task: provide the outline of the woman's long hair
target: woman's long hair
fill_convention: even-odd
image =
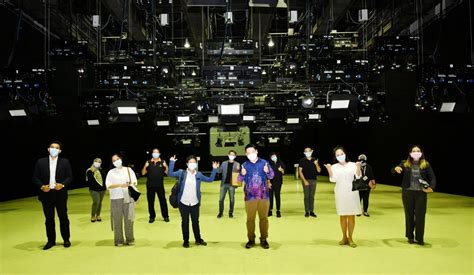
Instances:
[[[413,145],[409,150],[407,159],[404,161],[403,166],[407,168],[408,168],[412,166],[414,161],[410,154],[414,148],[419,148],[422,154],[422,155],[419,161],[420,169],[426,169],[429,165],[428,161],[425,159],[425,155],[423,149],[418,145]]]

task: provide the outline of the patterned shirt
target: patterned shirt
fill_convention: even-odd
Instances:
[[[245,182],[244,189],[245,197],[245,201],[260,199],[269,199],[269,189],[267,183],[267,179],[273,179],[274,175],[274,172],[269,163],[265,160],[258,158],[255,163],[248,161],[242,164],[242,168],[246,168],[246,175],[239,174],[238,179],[239,182],[243,181]],[[267,164],[269,172],[265,174],[264,169]]]

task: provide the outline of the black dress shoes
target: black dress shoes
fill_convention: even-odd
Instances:
[[[44,245],[43,250],[47,250],[56,245],[56,243],[54,242],[47,242],[45,246]]]
[[[196,245],[207,246],[207,243],[202,239],[195,241],[195,243]]]
[[[165,223],[166,222],[169,222],[170,221],[168,217],[164,218]]]
[[[261,247],[265,249],[269,249],[270,245],[269,247],[269,244],[266,239],[261,239],[260,243]]]
[[[246,249],[250,249],[251,248],[255,245],[255,241],[250,241],[250,240],[246,243],[245,247]]]
[[[186,242],[183,242],[183,247],[185,248],[189,248],[190,246],[188,241],[184,241]]]
[[[66,249],[67,248],[71,246],[71,243],[68,239],[66,242],[65,240],[63,245]]]
[[[281,216],[281,214],[279,210],[277,210],[276,214],[277,218],[280,218]]]
[[[149,221],[149,223],[153,223],[155,220],[155,218],[150,218]]]
[[[317,216],[314,212],[310,212],[310,216],[313,217],[317,217]]]

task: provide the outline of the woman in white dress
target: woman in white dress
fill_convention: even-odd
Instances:
[[[352,247],[357,247],[352,237],[355,225],[355,215],[361,214],[360,200],[358,191],[352,191],[352,183],[355,178],[361,178],[361,167],[360,162],[355,163],[353,162],[349,162],[345,153],[345,149],[341,147],[336,147],[334,150],[334,155],[338,163],[332,165],[326,164],[325,166],[328,171],[331,182],[335,182],[335,200],[337,213],[340,217],[340,223],[343,235],[342,240],[338,243],[341,245],[348,245]]]

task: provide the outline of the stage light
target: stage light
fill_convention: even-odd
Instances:
[[[268,140],[269,144],[274,144],[279,142],[280,138],[277,136],[273,136],[275,137],[270,136],[269,138],[268,136]]]
[[[96,126],[100,125],[100,123],[98,119],[90,119],[92,120],[87,120],[87,125],[90,126]]]
[[[251,122],[255,121],[255,115],[244,115],[243,117],[243,121],[246,122]]]
[[[184,48],[188,49],[189,47],[190,49],[190,44],[188,40],[188,38],[185,38]]]
[[[369,122],[370,120],[370,116],[362,116],[358,118],[358,122]]]
[[[194,70],[193,69],[191,75],[194,76],[196,76],[196,71]]]
[[[241,115],[243,112],[243,104],[232,104],[230,105],[218,105],[218,111],[219,115],[232,115],[230,116]]]
[[[177,115],[176,119],[177,123],[189,123],[190,121],[190,116],[188,115]]]
[[[301,100],[301,104],[303,108],[312,108],[314,105],[314,99],[313,97],[309,97],[305,96],[307,97],[302,97]]]
[[[333,100],[332,99],[330,108],[333,109],[347,109],[349,106],[350,100]]]
[[[11,109],[10,111],[9,109],[10,116],[15,117],[26,117],[27,115],[26,111],[24,110],[26,109]]]
[[[262,70],[262,73],[260,74],[265,75],[267,74],[266,70]]]
[[[273,40],[271,36],[270,37],[268,43],[268,47],[271,47],[269,48],[274,47],[274,45],[275,45]]]
[[[218,116],[213,115],[209,115],[208,118],[208,123],[218,123]]]
[[[126,100],[118,100],[113,102],[110,106],[111,109],[111,113],[116,116],[116,117],[112,119],[112,121],[127,122],[139,122],[140,120],[138,114],[139,113],[138,108],[137,109],[138,104],[136,101]]]
[[[169,116],[160,116],[155,119],[155,125],[159,127],[161,127],[170,126],[170,121]]]
[[[321,114],[317,113],[311,113],[309,114],[308,115],[308,120],[320,120],[321,118]]]
[[[453,112],[455,108],[456,104],[456,102],[443,102],[440,109],[440,112]]]
[[[299,124],[300,122],[300,118],[295,116],[296,117],[287,117],[286,123],[289,124]]]

